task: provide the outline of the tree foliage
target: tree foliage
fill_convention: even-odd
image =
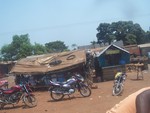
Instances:
[[[98,43],[95,41],[91,41],[92,42],[90,42],[91,44],[95,49],[95,45]]]
[[[145,32],[141,27],[140,25],[131,21],[117,21],[119,22],[105,23],[100,23],[97,29],[98,33],[96,34],[97,40],[97,42],[93,41],[91,41],[91,43],[92,45],[104,43],[104,44],[107,43],[112,44],[110,43],[114,41],[118,41],[122,40],[124,44],[124,45],[137,44],[141,44],[150,42],[150,31]],[[65,45],[64,42],[60,41],[57,41],[49,42],[44,45],[43,45],[36,43],[33,46],[30,42],[29,35],[27,34],[23,35],[14,35],[12,38],[12,42],[9,44],[3,46],[0,51],[0,61],[3,60],[7,61],[10,60],[12,61],[27,57],[28,56],[33,55],[37,55],[49,53],[58,52],[68,51],[68,46]],[[76,49],[77,47],[77,45],[76,44],[72,44],[72,48]]]
[[[18,36],[18,35],[13,36],[13,42],[12,40],[11,44],[6,45],[1,48],[1,53],[3,60],[15,60],[26,57],[27,56],[32,55],[32,46],[30,42],[30,39],[28,38],[28,34],[24,34],[26,35],[22,35]]]
[[[48,52],[52,53],[53,52],[61,52],[69,50],[68,49],[68,47],[63,43],[65,42],[59,41],[55,41],[47,43],[46,42],[45,47],[46,47]]]
[[[4,45],[1,49],[0,61],[14,61],[19,59],[24,58],[28,56],[35,55],[45,54],[49,52],[51,53],[54,52],[61,52],[69,49],[68,48],[64,43],[65,42],[60,41],[50,42],[45,44],[45,46],[37,43],[36,42],[33,46],[30,42],[30,40],[28,34],[24,34],[26,35],[16,35],[12,37],[12,42],[10,44]]]
[[[99,44],[102,43],[109,43],[109,44],[115,40],[119,41],[122,40],[124,44],[125,45],[136,44],[140,44],[145,43],[145,31],[141,28],[139,24],[135,23],[135,24],[131,21],[117,21],[119,22],[114,22],[110,24],[108,23],[102,23],[98,26],[97,30],[98,32],[96,36],[97,36],[97,41]]]
[[[12,60],[14,59],[12,57],[14,53],[13,50],[13,49],[11,45],[12,44],[7,44],[9,45],[4,45],[1,49],[1,60],[7,61]]]
[[[38,55],[47,53],[46,48],[46,47],[40,44],[36,43],[35,44],[33,47],[33,53],[34,55]]]
[[[72,44],[71,46],[73,49],[74,50],[78,49],[77,48],[77,44]]]
[[[144,42],[150,42],[150,31],[147,31],[145,34]]]

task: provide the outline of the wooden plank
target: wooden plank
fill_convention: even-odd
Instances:
[[[116,73],[120,70],[120,71],[125,72],[125,66],[119,65],[117,66],[113,66],[102,68],[103,70],[103,77],[105,81],[112,80],[114,80],[114,77]]]

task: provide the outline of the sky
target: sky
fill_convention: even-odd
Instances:
[[[78,46],[89,45],[91,41],[97,41],[96,35],[97,31],[96,29],[100,23],[109,23],[121,21],[133,21],[133,23],[138,23],[146,31],[150,30],[150,10],[149,3],[150,5],[150,0],[0,0],[0,48],[6,44],[11,44],[13,35],[18,35],[29,34],[29,37],[32,44],[36,43],[43,44],[50,42],[57,41],[63,41],[70,49],[72,44],[76,44]]]

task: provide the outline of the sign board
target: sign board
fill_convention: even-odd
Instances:
[[[112,49],[108,50],[105,52],[107,55],[110,54],[116,54],[120,53],[120,50],[116,49],[118,50],[110,50]]]

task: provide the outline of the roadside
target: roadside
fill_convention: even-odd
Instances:
[[[150,71],[143,71],[144,76],[144,80],[137,80],[136,78],[136,74],[135,72],[127,73],[128,76],[126,81],[125,82],[124,91],[122,95],[123,96],[112,96],[112,91],[113,81],[109,81],[100,83],[94,83],[99,87],[96,89],[92,89],[92,94],[90,97],[84,98],[77,92],[75,94],[71,95],[71,99],[70,97],[69,99],[67,95],[64,100],[56,102],[52,101],[48,92],[46,91],[42,91],[34,92],[35,95],[38,101],[38,105],[36,107],[32,108],[25,108],[24,109],[23,104],[21,101],[19,104],[15,105],[15,109],[14,107],[13,109],[11,105],[5,107],[5,109],[0,111],[2,113],[44,113],[48,112],[57,113],[104,113],[109,109],[113,107],[114,105],[118,103],[126,97],[132,93],[144,87],[146,87],[150,86]],[[13,83],[12,78],[8,78],[8,79],[13,86]]]

